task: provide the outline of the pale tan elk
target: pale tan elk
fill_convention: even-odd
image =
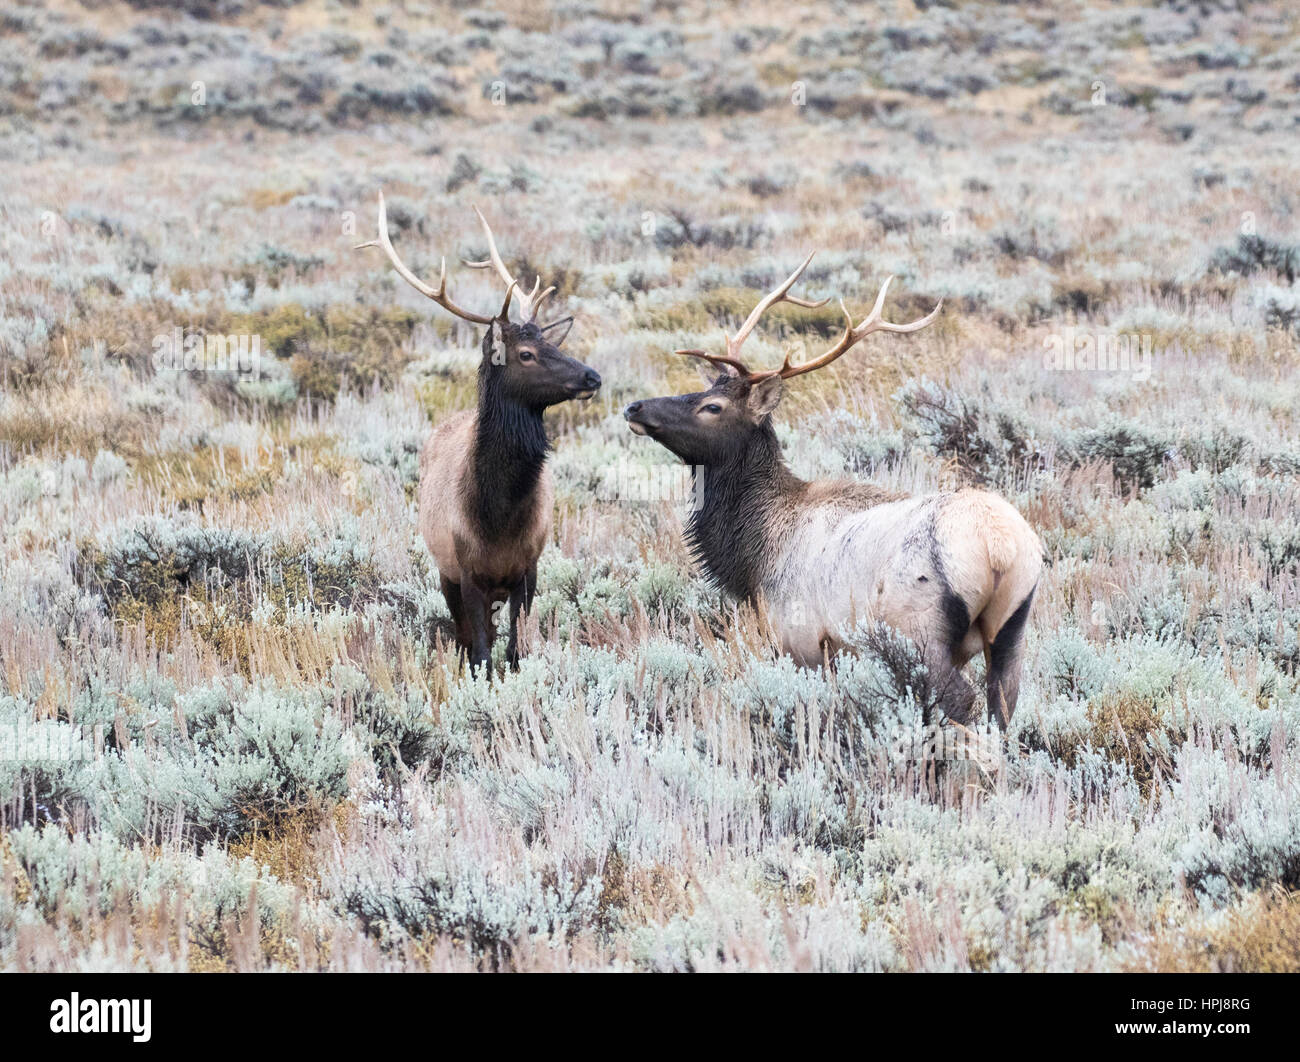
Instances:
[[[976,693],[959,670],[979,651],[986,657],[988,710],[1005,727],[1017,703],[1026,622],[1043,561],[1038,537],[1009,503],[992,493],[970,488],[913,497],[854,481],[803,481],[784,464],[771,419],[787,380],[830,364],[874,332],[912,333],[933,323],[941,308],[910,324],[892,324],[880,318],[891,279],[885,282],[869,315],[856,325],[845,308],[846,331],[826,353],[798,365],[787,355],[780,369],[752,372],[739,359],[739,351],[764,312],[781,301],[808,307],[823,306],[788,294],[811,260],[811,253],[786,281],[761,300],[719,356],[693,349],[676,352],[703,359],[722,371],[704,392],[634,401],[624,412],[632,431],[656,440],[693,468],[697,505],[689,519],[688,538],[697,560],[717,586],[738,598],[764,602],[786,649],[798,662],[814,665],[843,647],[846,631],[862,622],[880,621],[913,639],[921,649],[947,716],[964,723],[972,712]]]
[[[389,237],[383,193],[379,194],[378,239],[358,246],[383,248],[397,273],[417,290],[460,319],[485,326],[476,409],[449,416],[429,436],[420,454],[419,527],[439,569],[441,587],[455,625],[457,643],[475,668],[490,661],[497,609],[509,602],[508,663],[518,664],[518,615],[530,609],[536,587],[538,559],[551,534],[553,492],[546,461],[550,448],[543,421],[543,410],[566,400],[592,398],[602,382],[596,371],[558,351],[572,324],[572,317],[541,327],[536,314],[554,288],[542,290],[539,276],[530,294],[524,294],[500,257],[491,230],[475,207],[489,247],[489,259],[466,265],[494,269],[505,286],[505,301],[496,315],[477,314],[457,306],[447,294],[445,257],[436,289],[413,275],[397,254]],[[522,320],[510,322],[509,310],[517,293]]]

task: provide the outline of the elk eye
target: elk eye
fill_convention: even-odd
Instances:
[[[722,407],[716,403],[709,403],[701,408],[701,412],[707,412],[713,414],[720,414],[722,411]]]
[[[536,360],[536,356],[532,351],[526,350],[522,350],[519,354],[521,362],[531,362]]]

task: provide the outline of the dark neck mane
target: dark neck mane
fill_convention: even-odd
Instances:
[[[698,504],[687,526],[687,540],[693,556],[718,587],[737,598],[751,598],[758,593],[771,552],[769,548],[775,528],[774,518],[784,507],[784,498],[805,484],[786,467],[770,420],[758,430],[749,445],[732,459],[718,464],[693,468]]]
[[[549,451],[541,410],[523,406],[504,395],[501,385],[501,373],[485,362],[480,368],[478,386],[478,415],[473,457],[474,504],[472,510],[480,533],[487,542],[515,536],[532,523],[535,494],[543,466]]]

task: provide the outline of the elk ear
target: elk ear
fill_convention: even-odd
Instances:
[[[484,360],[488,360],[495,365],[505,365],[505,338],[504,323],[501,318],[495,318],[490,323],[485,332],[482,347],[482,353]]]
[[[552,323],[542,328],[541,332],[554,346],[558,347],[562,345],[573,325],[574,321],[574,317],[570,316]],[[558,329],[562,327],[564,329],[559,334],[558,338],[551,338],[549,334],[553,329]]]
[[[700,377],[708,390],[732,373],[728,368],[724,367],[720,370],[708,362],[701,360],[695,363]]]
[[[753,384],[748,394],[747,407],[750,414],[757,421],[771,413],[778,406],[783,394],[784,383],[780,376],[769,376]]]

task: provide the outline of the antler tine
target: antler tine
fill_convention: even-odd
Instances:
[[[473,208],[481,224],[488,242],[489,259],[479,262],[465,260],[465,264],[477,269],[494,268],[506,285],[516,284],[520,303],[521,313],[526,320],[533,320],[536,316],[536,299],[541,283],[540,275],[536,280],[532,293],[526,295],[509,271],[500,255],[492,232],[488,223],[476,204]]]
[[[884,321],[880,318],[889,287],[894,278],[890,275],[883,284],[870,313],[856,327],[842,298],[839,303],[846,317],[845,331],[835,346],[818,357],[801,364],[792,364],[787,353],[780,369],[762,375],[779,375],[784,380],[820,368],[831,363],[873,332],[909,333],[918,331],[932,323],[937,317],[942,307],[942,299],[930,313],[920,320],[904,324],[896,324]]]
[[[816,252],[815,250],[806,257],[798,268],[780,285],[761,300],[755,307],[735,335],[726,340],[727,353],[729,357],[736,358],[740,349],[763,314],[777,303],[786,302],[806,308],[818,308],[826,304],[830,299],[812,301],[788,295],[789,290],[806,269]]]
[[[540,312],[542,306],[548,298],[556,292],[557,288],[554,286],[550,286],[545,289],[533,299],[533,320],[537,317]]]
[[[396,272],[419,292],[443,307],[454,315],[471,322],[481,324],[490,324],[492,318],[468,311],[454,304],[446,293],[446,275],[445,256],[442,260],[439,284],[436,289],[421,281],[401,260],[392,244],[389,236],[384,198],[381,190],[378,200],[378,239],[357,245],[354,250],[377,246],[383,249]]]
[[[517,281],[512,279],[507,287],[504,302],[498,315],[498,319],[504,320],[508,319],[508,314],[513,296],[517,290]]]
[[[740,375],[745,376],[751,375],[747,367],[738,360],[731,357],[711,354],[701,349],[678,349],[674,351],[677,355],[696,357],[716,365],[729,367],[737,371]]]
[[[881,320],[880,316],[889,287],[895,277],[891,275],[886,279],[868,316],[857,328],[864,329],[862,336],[878,331],[897,333],[908,333],[917,331],[931,323],[936,317],[942,305],[942,299],[936,306],[934,310],[924,318],[907,324],[896,324]]]

